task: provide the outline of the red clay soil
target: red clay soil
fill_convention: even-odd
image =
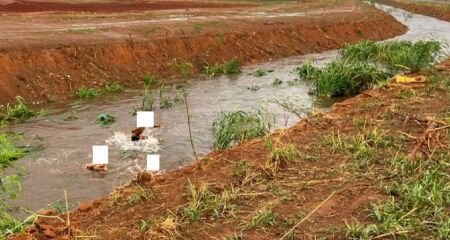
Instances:
[[[107,13],[131,11],[165,10],[176,9],[208,8],[219,8],[242,7],[249,6],[249,4],[236,4],[203,2],[177,1],[137,2],[133,1],[119,1],[97,2],[73,3],[36,1],[17,0],[6,4],[0,4],[0,12],[11,13],[45,12],[88,12]]]
[[[146,73],[153,73],[168,83],[182,80],[173,78],[178,73],[171,62],[184,63],[192,63],[194,67],[194,74],[199,73],[205,65],[227,61],[236,58],[247,64],[314,52],[336,49],[347,43],[355,43],[364,39],[380,40],[395,37],[405,32],[406,28],[389,15],[372,8],[361,10],[297,17],[260,18],[249,20],[229,20],[215,23],[215,26],[192,34],[193,25],[176,23],[160,27],[160,33],[147,36],[136,36],[124,39],[98,40],[87,38],[74,42],[52,42],[52,35],[39,42],[9,46],[0,49],[0,103],[8,102],[18,95],[34,101],[60,100],[70,98],[75,90],[81,87],[101,87],[114,81],[126,87],[136,88],[142,86],[141,77]],[[13,40],[18,43],[24,38]]]
[[[405,10],[416,13],[433,17],[446,21],[450,21],[450,3],[428,3],[424,2],[420,3],[415,3],[407,2],[392,0],[379,0],[378,2],[395,7],[404,9]]]
[[[350,156],[330,151],[331,146],[323,144],[325,137],[338,132],[342,136],[351,136],[362,130],[358,123],[363,121],[364,129],[374,128],[384,132],[392,137],[398,135],[398,131],[406,132],[413,136],[421,135],[426,129],[413,119],[423,117],[431,117],[447,111],[450,104],[449,91],[424,89],[424,85],[392,85],[380,89],[367,91],[357,97],[345,101],[335,106],[333,112],[326,114],[316,113],[289,129],[272,134],[273,144],[293,144],[301,154],[297,162],[283,163],[276,168],[271,165],[267,143],[264,138],[241,144],[231,149],[209,154],[201,162],[201,168],[191,165],[180,170],[156,176],[142,175],[129,186],[120,189],[106,197],[89,203],[82,203],[78,209],[70,214],[70,229],[65,224],[66,215],[62,215],[60,220],[53,218],[41,218],[27,233],[11,239],[47,239],[51,236],[61,239],[74,239],[88,236],[97,239],[230,239],[234,235],[243,237],[234,239],[281,239],[283,234],[300,222],[290,239],[345,239],[346,223],[356,221],[367,222],[368,209],[372,203],[385,198],[385,193],[379,186],[384,176],[392,176],[386,170],[391,158],[381,153],[380,161],[368,169],[358,168]],[[209,184],[210,194],[236,194],[229,201],[226,209],[217,216],[212,212],[204,212],[203,217],[196,221],[190,220],[182,214],[189,201],[187,190],[189,181],[198,188],[203,184]],[[271,210],[279,217],[276,224],[261,227],[249,226],[259,210]],[[395,151],[391,154],[407,154],[416,144],[415,140],[398,138],[402,145],[402,152]],[[152,193],[151,197],[130,205],[130,197],[143,189]],[[141,220],[153,220],[157,222],[148,229],[142,228]],[[407,98],[403,91],[414,91],[420,98]],[[160,223],[169,216],[174,219],[174,223]],[[249,167],[243,170],[238,167],[246,160]],[[304,222],[299,221],[309,215]]]

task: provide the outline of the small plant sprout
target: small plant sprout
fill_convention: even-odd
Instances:
[[[112,116],[108,114],[102,113],[103,114],[99,114],[96,118],[95,123],[102,126],[106,126],[111,124],[115,122],[116,121],[115,117]]]
[[[155,197],[154,193],[150,189],[146,189],[140,186],[138,186],[135,191],[128,196],[126,204],[128,205],[126,206],[132,206],[142,201],[146,201],[154,199]]]
[[[267,75],[267,72],[263,69],[258,69],[257,71],[252,74],[256,77],[262,77]]]
[[[254,216],[251,221],[251,227],[254,228],[261,228],[265,227],[272,226],[276,225],[278,221],[277,216],[273,211],[269,210],[259,210]]]
[[[71,111],[71,113],[63,120],[66,121],[73,121],[79,119],[79,117],[76,111]]]
[[[222,64],[216,64],[204,67],[204,71],[205,73],[212,76],[217,76],[225,74],[226,75],[232,75],[241,73],[241,69],[242,65],[240,61],[238,59],[234,59]]]
[[[273,81],[272,85],[275,86],[279,86],[283,84],[283,81],[281,79],[277,78]]]
[[[257,85],[252,85],[246,88],[251,91],[256,91],[260,90],[261,87]]]
[[[156,77],[154,75],[147,73],[148,74],[144,74],[144,77],[143,75],[142,79],[146,87],[151,88],[155,87],[158,82]]]

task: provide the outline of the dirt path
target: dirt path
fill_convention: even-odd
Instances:
[[[222,11],[197,12],[192,16],[185,18],[186,12],[181,15],[169,15],[165,13],[149,19],[144,16],[113,15],[107,21],[101,16],[93,16],[75,15],[66,20],[66,16],[8,16],[0,20],[0,27],[9,30],[0,33],[0,39],[4,39],[3,46],[0,50],[0,82],[1,88],[0,103],[10,101],[18,94],[32,101],[42,103],[70,98],[75,90],[81,87],[101,87],[114,81],[128,87],[142,86],[141,77],[146,73],[153,73],[168,83],[180,81],[179,74],[173,63],[194,65],[193,76],[201,71],[205,65],[224,62],[236,57],[245,64],[258,62],[295,55],[334,49],[346,43],[352,43],[365,39],[381,40],[405,33],[405,27],[388,15],[357,1],[341,1],[337,5],[326,2],[321,4],[301,3],[294,5],[266,6],[241,13]],[[31,24],[14,25],[18,18],[32,19]]]
[[[450,3],[424,3],[426,2],[418,3],[414,3],[395,0],[379,0],[380,3],[403,9],[412,12],[433,17],[446,21],[450,21]]]

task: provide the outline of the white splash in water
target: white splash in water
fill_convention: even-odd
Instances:
[[[153,135],[149,129],[146,129],[142,135],[147,137],[147,139],[136,141],[131,141],[131,134],[129,135],[125,134],[121,132],[115,132],[113,136],[106,140],[106,143],[112,145],[116,146],[122,150],[127,151],[138,151],[142,152],[151,153],[157,152],[160,148],[158,139],[155,137]]]

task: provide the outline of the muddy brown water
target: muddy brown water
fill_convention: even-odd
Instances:
[[[22,182],[23,191],[20,197],[12,203],[33,210],[40,209],[48,204],[63,199],[65,188],[68,193],[69,201],[74,204],[104,196],[115,188],[125,184],[134,179],[137,173],[145,168],[145,153],[121,151],[115,147],[110,146],[109,172],[105,173],[94,173],[83,170],[83,166],[91,161],[91,145],[102,144],[117,131],[127,133],[136,126],[136,119],[130,113],[140,102],[136,92],[131,91],[123,94],[98,98],[91,101],[76,101],[59,105],[51,109],[51,115],[13,126],[10,130],[23,133],[26,139],[38,138],[41,149],[28,155],[17,163],[18,167],[24,171]],[[271,100],[289,97],[306,106],[328,109],[330,102],[323,102],[309,95],[307,85],[300,81],[295,81],[296,77],[291,71],[303,62],[314,59],[317,65],[322,65],[328,62],[337,54],[336,50],[323,53],[313,54],[291,58],[245,67],[242,74],[232,77],[224,77],[211,78],[204,76],[190,86],[188,98],[195,146],[199,155],[203,156],[211,151],[213,142],[212,123],[223,112],[238,110],[251,111],[261,107],[275,115],[277,128],[291,126],[298,121],[298,117],[285,112],[282,108],[270,102]],[[161,139],[161,169],[165,171],[174,170],[192,162],[194,158],[190,144],[184,104],[175,102],[171,109],[155,109],[155,121],[162,127],[154,130],[155,135]],[[375,5],[393,15],[396,19],[409,27],[409,32],[395,39],[417,40],[422,39],[440,39],[450,42],[450,23],[432,18],[381,5]],[[111,125],[103,128],[93,123],[99,113],[107,113],[116,117],[117,121]],[[258,69],[273,70],[264,77],[248,75]],[[77,112],[79,119],[74,121],[63,121],[72,110]],[[276,88],[271,84],[277,77],[285,82]],[[246,88],[253,86],[261,87],[258,91],[252,91]],[[294,86],[289,86],[288,81],[295,82]],[[173,92],[170,86],[167,92]]]

